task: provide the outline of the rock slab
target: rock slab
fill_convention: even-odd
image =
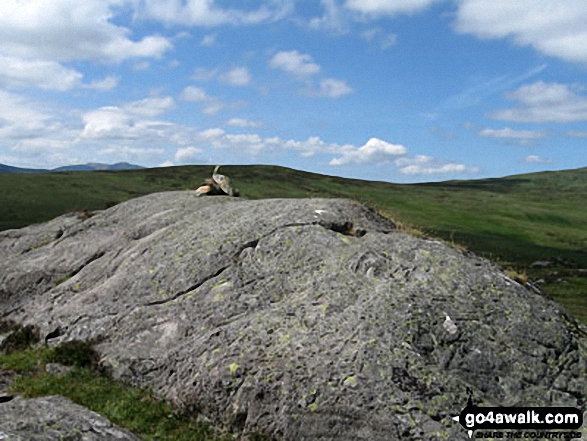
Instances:
[[[0,440],[23,441],[141,441],[138,437],[114,425],[100,415],[59,396],[52,396],[32,399],[25,399],[17,398],[7,403],[0,404]]]
[[[193,192],[167,192],[141,197],[105,210],[86,220],[63,216],[45,224],[0,233],[0,307],[6,317],[23,324],[34,324],[53,341],[100,338],[101,363],[117,378],[131,385],[147,387],[177,407],[243,434],[258,432],[283,440],[322,440],[469,439],[465,431],[451,419],[464,408],[471,393],[476,405],[575,406],[586,398],[587,354],[585,337],[561,307],[512,280],[491,263],[436,241],[418,239],[395,230],[393,223],[354,201],[332,199],[272,200],[251,201],[225,197],[197,198]]]

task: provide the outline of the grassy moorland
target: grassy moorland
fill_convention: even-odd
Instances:
[[[397,221],[418,228],[428,235],[461,245],[533,280],[543,279],[542,289],[565,305],[581,322],[587,322],[587,168],[513,176],[505,178],[405,185],[338,178],[271,166],[224,166],[221,172],[231,177],[243,196],[251,199],[283,197],[344,197],[362,201]],[[0,174],[0,229],[16,228],[43,221],[72,210],[99,210],[131,198],[155,192],[196,188],[203,178],[210,177],[213,166],[185,166],[179,167],[110,172],[73,172],[53,174]],[[547,267],[531,266],[536,261],[550,261]]]

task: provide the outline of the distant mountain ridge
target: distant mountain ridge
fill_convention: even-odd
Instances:
[[[131,170],[143,169],[144,167],[124,162],[120,162],[114,164],[92,163],[64,166],[53,169],[34,169],[22,168],[1,164],[0,165],[0,173],[25,173],[23,174],[40,173],[67,172],[74,171],[108,171]]]

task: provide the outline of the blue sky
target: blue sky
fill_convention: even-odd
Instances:
[[[0,7],[0,163],[23,167],[48,168],[77,163],[126,161],[146,166],[197,164],[274,164],[331,175],[396,182],[419,182],[490,177],[587,166],[587,1],[575,0],[83,0],[2,0]]]

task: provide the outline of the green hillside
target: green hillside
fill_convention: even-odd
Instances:
[[[221,172],[231,177],[243,196],[251,199],[282,197],[345,197],[364,202],[397,221],[419,228],[428,236],[441,238],[464,247],[521,273],[526,272],[532,280],[544,279],[543,289],[557,298],[581,320],[587,323],[587,275],[584,270],[587,266],[587,168],[512,176],[507,178],[406,185],[346,179],[321,175],[273,166],[223,166]],[[209,177],[213,166],[185,166],[178,167],[122,171],[72,172],[53,174],[0,174],[0,229],[16,228],[44,221],[72,210],[99,210],[128,199],[154,192],[196,188],[204,178]],[[546,268],[529,267],[535,261],[550,261]]]

